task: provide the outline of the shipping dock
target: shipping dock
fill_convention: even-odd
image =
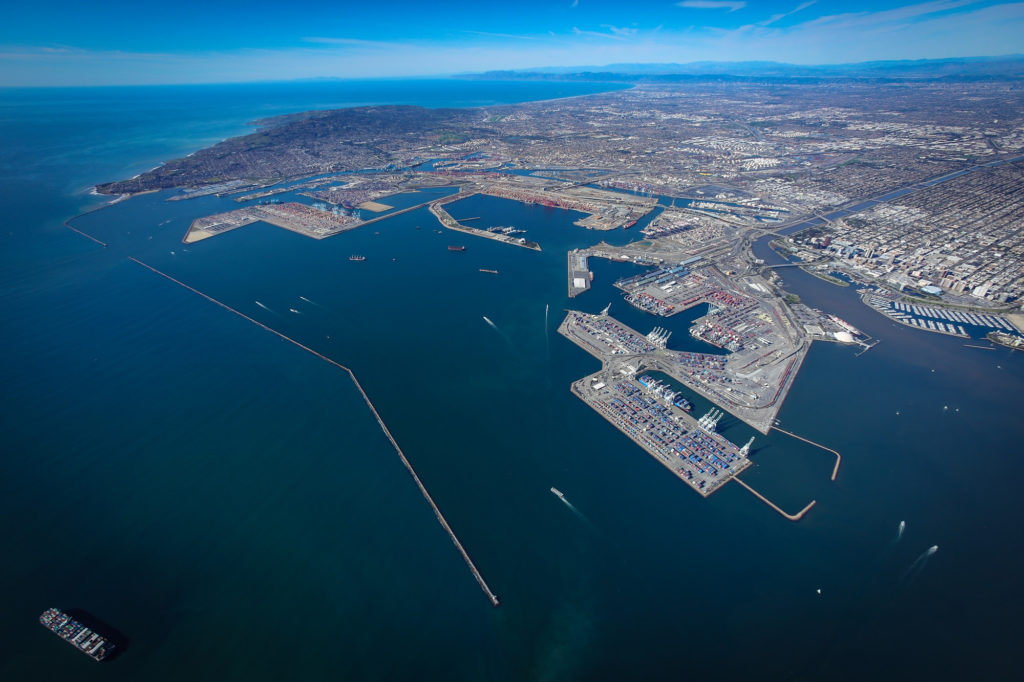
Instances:
[[[716,431],[725,410],[766,434],[807,350],[804,344],[790,349],[788,355],[776,356],[776,350],[757,349],[754,353],[732,352],[728,356],[668,350],[666,346],[671,333],[657,326],[646,336],[609,316],[607,309],[596,315],[570,309],[557,331],[603,363],[599,371],[572,383],[570,391],[704,498],[734,479],[788,520],[799,521],[814,504],[814,500],[797,514],[789,514],[737,478],[751,463],[749,456],[753,438],[740,447]],[[718,405],[699,418],[688,414],[693,406],[687,396],[650,374],[658,371]]]
[[[79,650],[97,661],[102,661],[108,657],[115,647],[108,639],[90,629],[61,610],[56,608],[49,608],[39,618],[41,624],[75,647]]]
[[[752,464],[748,458],[750,442],[741,448],[714,431],[722,412],[713,410],[699,420],[690,416],[688,412],[656,390],[649,390],[625,362],[611,369],[604,370],[572,384],[572,392],[628,437],[702,496],[706,497]]]

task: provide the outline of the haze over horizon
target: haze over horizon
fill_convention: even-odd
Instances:
[[[457,1],[437,7],[401,0],[385,5],[344,7],[317,0],[283,13],[279,4],[231,0],[214,4],[186,0],[175,4],[175,11],[116,0],[105,4],[100,14],[91,6],[59,0],[52,3],[18,6],[0,27],[0,86],[44,86],[215,83],[322,78],[361,78],[439,76],[471,72],[593,64],[770,61],[809,65],[900,59],[925,59],[1004,55],[1023,52],[1024,3],[987,0],[936,0],[920,3],[858,2],[855,9],[837,0],[668,0],[631,6],[602,0],[563,0],[553,3],[534,0],[496,6]]]

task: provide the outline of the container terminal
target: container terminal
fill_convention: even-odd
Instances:
[[[814,505],[813,501],[797,514],[787,513],[736,477],[750,465],[749,454],[753,439],[740,447],[717,433],[717,426],[726,410],[767,435],[810,343],[799,343],[788,356],[772,357],[775,351],[746,353],[741,349],[728,355],[675,351],[666,348],[671,333],[657,326],[646,335],[608,316],[610,306],[597,315],[569,309],[557,332],[602,362],[600,371],[571,383],[572,392],[704,498],[734,478],[766,504],[789,520],[797,521]],[[660,372],[718,405],[699,418],[690,415],[692,405],[682,391],[676,391],[651,375],[653,371]],[[832,481],[838,473],[840,453],[810,441],[806,441],[837,456]]]
[[[638,377],[629,361],[619,361],[597,373],[573,383],[572,391],[628,437],[705,498],[749,466],[748,454],[752,440],[742,447],[737,446],[716,432],[717,421],[722,417],[721,411],[713,410],[698,420],[690,415],[681,402],[661,385],[647,377]]]
[[[791,336],[780,332],[771,322],[773,318],[758,306],[738,312],[725,307],[721,312],[711,312],[695,321],[690,333],[696,337],[731,350],[727,355],[708,353],[676,351],[666,348],[670,336],[658,326],[646,335],[619,322],[605,313],[595,315],[570,310],[558,330],[561,334],[602,361],[619,356],[636,356],[636,360],[651,369],[663,372],[766,435],[769,431],[810,345],[810,341],[802,329],[789,325]]]

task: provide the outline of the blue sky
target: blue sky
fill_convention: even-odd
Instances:
[[[989,0],[934,0],[917,3],[821,0],[694,0],[618,2],[598,0],[505,0],[501,2],[408,2],[404,0],[306,2],[215,0],[160,3],[108,1],[103,3],[21,1],[0,20],[0,85],[76,85],[226,82],[324,77],[354,78],[439,75],[487,70],[618,63],[764,60],[811,64],[1024,53],[1024,3]]]

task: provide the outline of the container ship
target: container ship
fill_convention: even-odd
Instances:
[[[351,255],[349,258],[350,261],[354,261],[358,262],[365,261],[367,257],[360,255]]]
[[[51,607],[40,616],[40,623],[76,648],[97,661],[102,661],[110,655],[115,646],[110,641],[87,627],[59,609]]]
[[[649,375],[644,375],[638,378],[638,382],[650,392],[656,396],[661,398],[686,412],[691,412],[693,405],[679,392],[674,392],[666,385],[654,379]]]

